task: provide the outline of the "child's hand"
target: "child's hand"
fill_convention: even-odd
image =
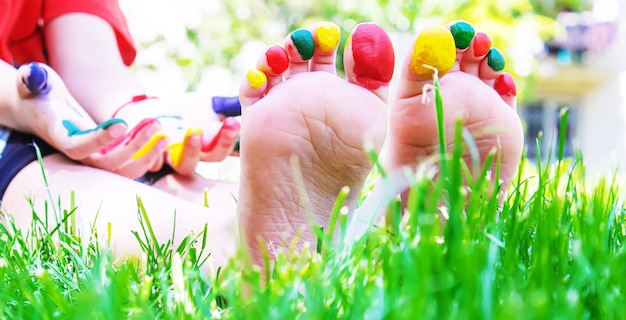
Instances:
[[[239,135],[240,124],[235,118],[217,114],[210,107],[210,100],[195,94],[186,94],[179,97],[167,99],[154,99],[146,97],[139,99],[119,110],[116,115],[130,123],[137,123],[147,118],[157,118],[162,126],[162,131],[167,135],[169,143],[163,157],[163,161],[169,165],[178,173],[184,175],[193,175],[198,161],[216,162],[221,161],[232,154]],[[235,98],[235,102],[227,101],[226,111],[228,115],[237,115],[238,102]],[[157,170],[161,164],[156,164],[153,170]],[[220,102],[218,97],[216,103]]]
[[[68,92],[59,76],[48,66],[38,63],[30,63],[19,68],[17,85],[20,96],[20,108],[16,117],[21,129],[38,136],[73,160],[131,178],[140,177],[152,168],[159,161],[167,143],[164,139],[152,139],[160,129],[160,123],[155,120],[142,122],[127,133],[127,124],[121,119],[112,119],[97,125]],[[149,142],[153,143],[152,150],[140,157],[135,156]]]

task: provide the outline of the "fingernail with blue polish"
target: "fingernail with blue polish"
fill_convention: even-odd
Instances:
[[[222,97],[216,96],[212,98],[212,105],[213,109],[216,114],[220,114],[226,117],[241,116],[241,105],[238,97]]]

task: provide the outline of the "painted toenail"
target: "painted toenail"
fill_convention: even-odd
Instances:
[[[265,54],[268,65],[273,73],[277,75],[282,73],[287,70],[289,63],[289,58],[287,53],[284,48],[277,45],[268,49]]]
[[[463,50],[467,49],[470,45],[473,38],[474,38],[475,32],[474,28],[468,23],[464,21],[458,21],[450,26],[450,31],[454,37],[456,48]]]
[[[313,56],[315,47],[313,37],[309,30],[301,29],[295,31],[291,33],[291,38],[297,50],[301,57],[305,61],[311,59]]]
[[[353,71],[357,81],[368,89],[374,90],[388,84],[392,77],[395,61],[393,46],[387,33],[378,25],[371,23],[364,23],[357,26],[349,40],[351,42],[354,65]]]
[[[516,96],[517,92],[516,91],[516,85],[515,81],[511,75],[507,73],[503,73],[497,77],[494,83],[494,89],[502,96]]]
[[[449,71],[454,65],[456,58],[456,47],[454,38],[449,30],[440,26],[429,26],[423,30],[415,41],[412,56],[412,62],[410,67],[413,72],[418,75],[424,75],[433,76],[433,70],[429,68],[424,67],[425,64],[436,68],[441,76]]]
[[[488,64],[494,71],[501,71],[504,69],[505,65],[505,60],[503,55],[499,50],[495,48],[491,48],[487,54]]]
[[[474,56],[477,57],[482,57],[486,55],[491,47],[492,43],[490,38],[486,33],[482,32],[477,32],[474,38],[473,48],[474,50]]]
[[[267,80],[267,76],[261,71],[257,69],[252,69],[251,71],[250,69],[246,75],[247,79],[251,88],[255,89],[259,89],[263,87]]]
[[[317,27],[316,34],[318,42],[317,43],[320,50],[324,52],[329,52],[334,50],[338,44],[340,39],[340,30],[336,25],[329,22],[324,22]]]
[[[46,69],[38,63],[31,63],[29,66],[30,70],[30,74],[26,78],[22,77],[22,81],[31,92],[38,94],[42,93],[44,94],[48,92],[50,88],[48,84],[48,73]]]

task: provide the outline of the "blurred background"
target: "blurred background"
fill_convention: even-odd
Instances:
[[[536,160],[539,153],[544,158],[554,152],[555,139],[563,129],[566,137],[565,156],[573,156],[577,150],[582,151],[589,174],[611,173],[617,167],[626,169],[626,0],[413,0],[178,0],[119,0],[139,50],[135,68],[152,92],[163,96],[194,90],[217,95],[236,95],[240,81],[268,45],[281,44],[288,32],[320,20],[332,21],[342,28],[342,44],[352,28],[359,22],[372,21],[379,23],[392,35],[397,59],[403,58],[416,32],[425,24],[445,24],[452,20],[463,19],[491,35],[495,46],[501,49],[507,58],[506,70],[514,75],[518,82],[518,112],[524,121],[528,158]],[[207,175],[236,179],[231,169],[237,166],[236,159],[223,164],[205,167]],[[570,121],[561,128],[559,116],[562,108],[570,108]],[[542,134],[542,147],[537,147],[536,140]],[[341,58],[337,70],[342,73]]]

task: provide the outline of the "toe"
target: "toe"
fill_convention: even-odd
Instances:
[[[492,42],[490,37],[486,33],[478,31],[475,35],[468,49],[464,52],[460,58],[460,70],[473,75],[478,76],[479,69],[480,63],[486,56],[491,48]]]
[[[475,35],[475,30],[472,25],[465,21],[460,20],[454,21],[448,24],[448,28],[453,37],[455,43],[456,51],[456,62],[454,66],[451,71],[456,71],[460,70],[460,66],[459,61],[464,52],[468,50]]]
[[[290,61],[286,76],[288,77],[295,74],[309,71],[309,61],[314,56],[315,50],[315,44],[313,36],[310,30],[304,29],[299,29],[294,31],[285,39],[284,46],[286,48]]]
[[[314,40],[315,46],[315,52],[311,60],[310,69],[312,71],[321,71],[333,73],[336,73],[335,61],[337,48],[340,41],[341,32],[338,26],[329,22],[322,22],[315,25],[310,30]]]
[[[449,24],[448,27],[454,39],[455,43],[455,47],[457,48],[457,52],[464,52],[469,48],[472,41],[475,35],[475,30],[472,25],[465,21],[460,20],[458,21],[454,21]]]
[[[268,84],[267,81],[268,79],[266,74],[262,71],[258,69],[252,69],[247,72],[245,79],[242,81],[239,92],[239,99],[241,104],[242,110],[260,100],[264,95],[267,89]]]
[[[517,92],[515,80],[513,78],[509,73],[502,73],[495,79],[494,84],[494,88],[506,103],[515,110],[516,108],[516,98]]]
[[[379,96],[383,101],[387,101],[388,91],[388,84],[392,77],[395,63],[395,57],[392,43],[387,33],[379,26],[373,23],[363,23],[356,26],[347,40],[344,52],[344,63],[345,71],[349,81],[364,87],[370,90]]]
[[[266,91],[283,81],[283,73],[289,68],[289,58],[286,50],[280,46],[276,45],[269,48],[259,59],[257,63],[257,69],[263,71],[267,78],[267,86]]]
[[[440,77],[452,69],[456,61],[457,50],[454,38],[448,29],[440,26],[430,26],[425,28],[417,35],[412,49],[406,57],[403,63],[401,76],[397,92],[397,99],[410,98],[421,94],[425,84],[432,82],[434,72],[432,68],[436,68]]]
[[[496,48],[491,48],[488,52],[486,56],[481,61],[479,67],[479,76],[482,80],[491,85],[496,78],[501,74],[504,69],[505,65],[505,60],[503,55],[501,51]]]

